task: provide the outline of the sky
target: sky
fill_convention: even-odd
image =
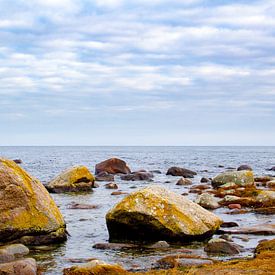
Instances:
[[[275,145],[275,0],[258,1],[198,0],[15,0],[0,0],[0,145]]]

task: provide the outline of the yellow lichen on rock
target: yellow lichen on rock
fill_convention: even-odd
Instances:
[[[131,194],[125,198],[106,214],[106,220],[111,240],[138,239],[160,240],[162,239],[174,241],[181,241],[183,242],[211,235],[219,227],[222,222],[220,218],[184,197],[159,186],[152,186],[140,190]]]
[[[6,159],[0,158],[0,233],[1,241],[6,240],[6,241],[19,238],[25,235],[32,235],[47,234],[56,231],[61,228],[65,228],[65,222],[58,208],[46,189],[38,180],[32,177],[20,167],[12,161]],[[64,237],[65,239],[65,233],[63,233]]]
[[[92,191],[92,188],[95,181],[93,174],[89,171],[87,167],[83,166],[76,166],[68,169],[63,172],[55,178],[47,185],[47,189],[50,191],[55,192],[69,192],[88,191]]]

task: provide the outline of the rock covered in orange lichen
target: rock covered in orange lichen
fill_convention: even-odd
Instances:
[[[66,239],[65,226],[64,220],[58,208],[46,189],[38,180],[32,177],[14,162],[0,157],[0,238],[1,242],[23,238],[25,243],[47,243],[60,241]]]
[[[95,181],[95,179],[91,172],[89,171],[87,167],[80,165],[82,166],[75,166],[68,169],[63,172],[51,181],[46,187],[50,192],[60,193],[63,192],[73,192],[92,191],[92,188]]]
[[[159,186],[154,185],[135,192],[126,197],[111,210],[106,215],[107,226],[109,231],[110,240],[155,240],[179,241],[183,242],[200,239],[213,234],[219,227],[222,222],[220,218],[196,204],[180,195]]]

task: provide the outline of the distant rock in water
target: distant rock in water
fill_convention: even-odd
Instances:
[[[69,192],[91,192],[94,184],[95,179],[94,177],[88,169],[87,167],[83,166],[76,166],[66,170],[59,175],[49,183],[46,187],[49,191],[50,192],[56,193]]]
[[[241,171],[246,170],[253,171],[252,167],[248,165],[242,165],[238,167],[237,170],[237,171]]]
[[[275,171],[275,166],[272,167],[266,170],[271,171]]]
[[[210,236],[217,230],[222,222],[220,218],[184,197],[162,187],[154,185],[132,193],[126,197],[111,210],[107,213],[106,218],[107,226],[109,233],[110,241],[141,240],[158,241],[160,240],[185,242],[193,240],[200,240]]]
[[[131,173],[131,171],[129,167],[127,166],[126,162],[120,159],[116,158],[112,158],[107,160],[106,160],[98,164],[96,164],[95,170],[95,174],[97,175],[102,172],[106,172],[110,174],[119,174],[119,173],[123,174],[127,174]]]
[[[239,254],[241,250],[241,247],[238,245],[232,242],[230,242],[220,238],[214,238],[216,239],[211,239],[205,247],[204,250],[205,251],[209,253],[225,254],[232,255]]]
[[[19,240],[19,242],[27,244],[39,244],[65,241],[66,237],[65,222],[60,212],[55,203],[43,185],[36,179],[31,176],[13,161],[1,158],[0,159],[0,241],[6,241]]]
[[[224,172],[218,175],[214,178],[212,180],[212,186],[215,187],[215,188],[228,183],[234,183],[239,186],[243,187],[251,185],[255,184],[254,183],[254,176],[252,171],[248,171],[246,170],[244,171],[230,171]]]
[[[139,172],[134,172],[130,174],[123,175],[120,177],[122,180],[129,181],[148,181],[153,180],[151,179],[155,176],[150,172],[142,171],[137,171]]]
[[[185,178],[193,178],[195,174],[196,176],[197,174],[197,173],[188,169],[177,167],[173,167],[169,168],[166,174],[167,175],[177,176],[181,176]]]

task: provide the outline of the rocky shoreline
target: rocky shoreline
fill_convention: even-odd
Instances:
[[[22,162],[8,160],[0,157],[0,238],[0,270],[9,274],[36,274],[42,270],[36,263],[34,259],[24,257],[28,255],[28,246],[32,249],[39,246],[66,242],[67,235],[65,222],[55,203],[48,192],[81,194],[95,192],[94,188],[102,186],[109,189],[118,189],[113,195],[125,195],[125,197],[106,213],[106,223],[109,233],[109,243],[93,245],[97,249],[116,249],[120,250],[135,249],[152,249],[158,251],[167,251],[169,255],[158,260],[155,265],[154,269],[173,268],[173,272],[194,272],[189,274],[204,274],[208,272],[219,272],[224,275],[223,269],[239,273],[244,265],[247,269],[254,266],[254,273],[261,274],[268,271],[274,258],[274,241],[268,241],[259,245],[256,250],[254,258],[246,261],[240,260],[224,263],[217,262],[216,258],[211,256],[224,255],[238,255],[244,248],[232,240],[231,234],[273,236],[275,232],[275,222],[253,227],[239,227],[237,223],[228,223],[211,212],[216,209],[228,209],[228,215],[235,215],[252,212],[261,215],[273,215],[275,207],[275,178],[270,175],[274,167],[268,169],[268,173],[264,175],[254,175],[252,167],[246,165],[242,165],[236,169],[227,169],[213,178],[201,177],[201,184],[193,185],[192,178],[199,173],[182,167],[171,167],[166,171],[167,176],[177,177],[177,185],[189,186],[189,193],[196,195],[194,202],[186,198],[186,193],[180,195],[154,183],[154,176],[162,171],[151,171],[141,170],[132,172],[130,168],[125,161],[115,158],[106,160],[96,165],[94,176],[86,166],[71,167],[57,176],[44,187],[39,181],[31,176],[19,166]],[[103,262],[99,259],[87,260],[89,262],[64,269],[64,274],[131,274],[131,270],[126,271],[123,267]],[[149,186],[127,194],[119,189],[119,185],[115,181],[118,176],[122,181],[137,182],[147,182]],[[204,250],[207,257],[191,253],[174,247],[179,246],[195,241],[204,243]],[[96,209],[95,205],[85,205],[76,203],[71,205],[72,209]],[[17,249],[24,251],[24,253],[13,253]],[[155,270],[145,274],[159,274]]]

